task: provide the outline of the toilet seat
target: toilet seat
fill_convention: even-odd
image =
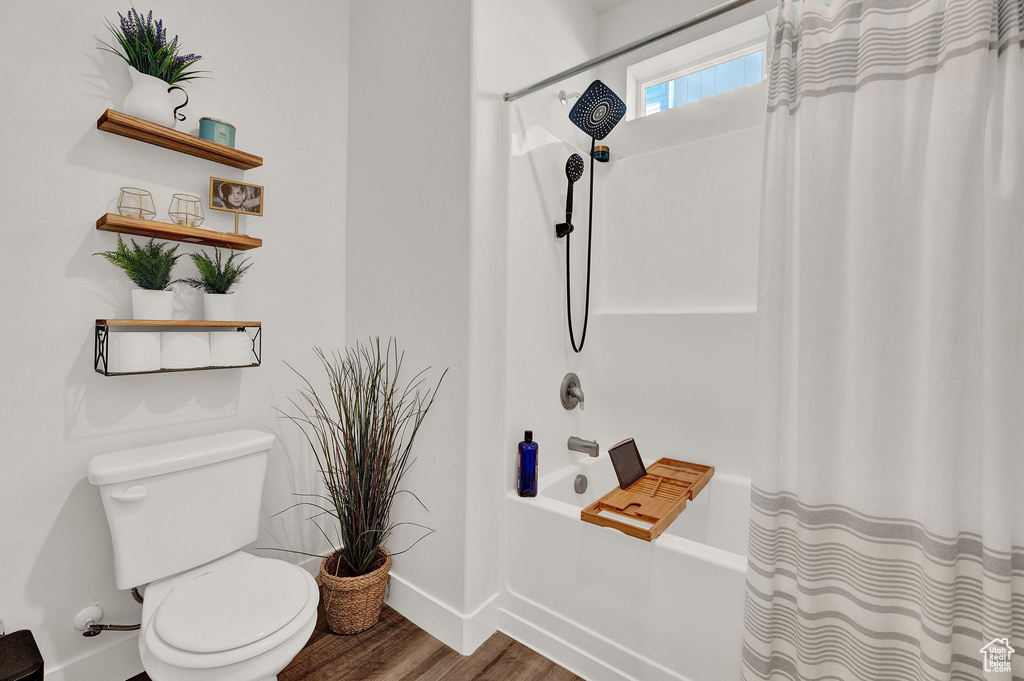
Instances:
[[[211,668],[235,663],[257,656],[293,636],[315,616],[319,593],[313,577],[297,566],[278,560],[251,557],[195,572],[195,576],[180,582],[160,601],[144,629],[145,644],[153,656],[171,665],[189,668]]]

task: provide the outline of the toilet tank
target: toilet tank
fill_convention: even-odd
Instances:
[[[237,550],[254,541],[258,535],[262,492],[269,450],[276,439],[272,434],[254,430],[239,430],[99,455],[88,464],[88,480],[99,487],[113,542],[116,583],[119,589],[132,588],[193,568]]]

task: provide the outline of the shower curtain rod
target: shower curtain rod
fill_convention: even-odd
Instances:
[[[644,47],[715,18],[746,5],[751,4],[760,0],[732,0],[658,33],[653,34],[605,54],[581,63],[573,67],[533,84],[515,91],[504,93],[504,101],[510,102],[565,79],[583,72],[593,67]]]

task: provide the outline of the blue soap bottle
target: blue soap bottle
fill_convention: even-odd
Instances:
[[[536,497],[538,488],[538,444],[533,441],[533,434],[531,430],[525,430],[524,441],[520,442],[518,446],[517,491],[520,497]]]

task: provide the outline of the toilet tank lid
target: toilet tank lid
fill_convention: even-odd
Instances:
[[[215,463],[271,449],[276,439],[274,435],[262,431],[247,429],[227,432],[102,454],[91,459],[88,466],[88,479],[94,486],[129,481]]]

